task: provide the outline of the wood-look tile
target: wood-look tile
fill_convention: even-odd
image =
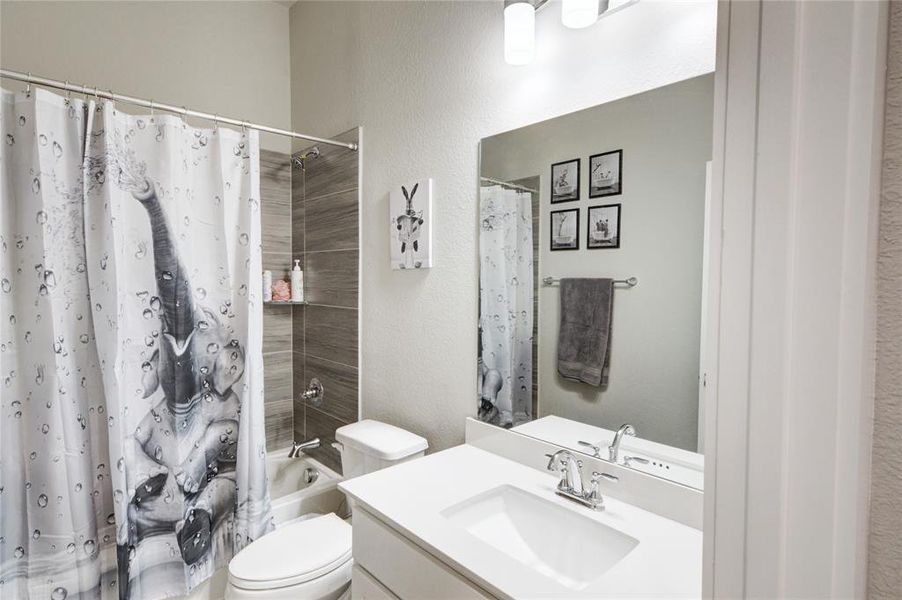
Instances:
[[[358,367],[358,309],[341,308],[328,306],[310,305],[305,308],[305,320],[301,334],[305,336],[305,351],[307,355],[353,367]],[[295,322],[295,332],[299,331]]]
[[[305,276],[306,298],[309,303],[356,308],[358,303],[358,250],[350,250],[319,252],[308,252],[305,256],[306,267]]]
[[[284,351],[292,351],[292,307],[264,305],[263,312],[263,354]]]
[[[315,408],[320,411],[345,422],[356,421],[358,416],[358,373],[357,368],[320,359],[307,354],[305,358],[304,370],[307,381],[317,378],[323,385],[325,390],[323,404]]]
[[[293,401],[289,398],[264,403],[264,415],[266,439],[267,450],[278,450],[290,445],[294,436]]]
[[[292,338],[292,351],[302,354],[305,352],[305,314],[308,307],[302,305],[293,307]]]
[[[337,419],[312,407],[308,406],[306,410],[305,430],[306,439],[319,438],[321,442],[320,448],[306,452],[330,468],[341,473],[340,453],[330,445],[335,441],[335,433],[336,429],[348,423]]]
[[[264,353],[263,357],[264,367],[264,382],[265,402],[292,399],[292,352],[288,351]]]
[[[306,200],[304,204],[305,232],[305,251],[345,250],[358,248],[359,212],[359,194],[356,187],[352,190]]]
[[[319,145],[321,153],[319,157],[307,161],[307,167],[305,173],[305,201],[324,195],[344,191],[358,187],[358,168],[359,152],[340,147],[333,146]],[[357,141],[359,136],[356,128],[335,137],[341,141]]]
[[[307,384],[304,367],[305,358],[302,352],[294,352],[292,361],[294,367],[292,375],[293,379],[293,389],[297,391],[294,396],[294,428],[296,432],[300,432],[300,440],[304,439],[305,426],[304,421],[305,417],[306,401],[299,398],[300,394],[306,389]]]
[[[290,264],[292,266],[291,253],[281,251],[269,252],[264,249],[262,263],[263,269],[272,271],[273,280],[284,279],[290,280],[289,275]]]
[[[260,170],[260,198],[262,234],[262,243],[264,252],[291,252],[291,174],[289,158],[287,154],[266,151],[261,153]]]
[[[302,200],[292,199],[291,220],[292,246],[292,253],[297,256],[303,253],[305,249],[306,237],[306,217],[305,202]]]
[[[308,439],[306,435],[306,427],[305,423],[306,407],[295,399],[294,404],[294,441],[302,441]]]

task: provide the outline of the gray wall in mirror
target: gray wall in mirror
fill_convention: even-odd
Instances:
[[[539,214],[532,217],[537,223],[538,251],[536,255],[539,277],[638,277],[639,286],[615,289],[611,335],[609,385],[599,388],[563,379],[557,374],[556,362],[559,315],[559,287],[537,286],[538,380],[538,416],[555,415],[612,430],[627,422],[635,425],[641,438],[692,451],[698,450],[699,390],[706,178],[706,165],[712,154],[713,73],[483,139],[481,149],[481,175],[509,182],[538,176]],[[622,149],[622,194],[589,199],[589,157],[595,154]],[[588,207],[621,204],[620,248],[587,249]],[[550,164],[581,158],[580,200],[550,205]],[[579,209],[579,251],[549,251],[549,219],[551,210]]]

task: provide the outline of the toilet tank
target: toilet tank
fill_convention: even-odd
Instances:
[[[428,445],[426,439],[400,428],[374,420],[363,420],[358,422],[343,426],[336,430],[335,438],[341,445],[341,460],[344,479],[348,479],[423,456]]]

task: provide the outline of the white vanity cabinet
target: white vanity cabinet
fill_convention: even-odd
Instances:
[[[339,487],[353,503],[353,599],[399,598],[403,600],[518,598],[620,599],[625,597],[690,598],[701,597],[701,531],[610,497],[605,499],[605,510],[597,511],[556,494],[558,475],[534,469],[467,444],[342,482]]]
[[[355,562],[352,584],[352,600],[423,599],[488,599],[494,597],[480,589],[436,558],[364,509],[358,506],[353,511],[353,557]]]

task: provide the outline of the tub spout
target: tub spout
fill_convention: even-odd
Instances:
[[[302,442],[293,442],[292,448],[287,456],[290,458],[301,457],[302,451],[314,449],[319,447],[321,443],[319,438],[315,438]]]

